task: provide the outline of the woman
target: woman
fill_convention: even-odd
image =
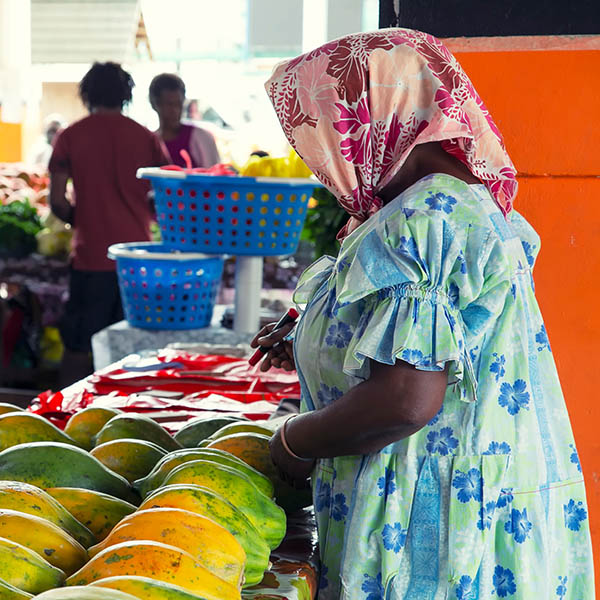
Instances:
[[[282,472],[300,485],[311,474],[322,564],[319,599],[473,599],[594,598],[593,567],[583,479],[553,358],[533,289],[531,271],[540,242],[534,231],[511,207],[517,191],[515,171],[494,122],[457,61],[437,39],[417,31],[393,29],[341,38],[278,67],[266,87],[288,140],[352,218],[339,236],[342,243],[338,258],[322,257],[302,275],[294,298],[305,310],[295,330],[293,357],[290,342],[281,342],[291,327],[270,333],[271,326],[262,330],[252,343],[273,346],[262,367],[297,368],[302,390],[302,413],[278,430],[271,443],[272,459]]]
[[[220,162],[219,154],[212,134],[204,129],[191,124],[181,123],[186,90],[183,80],[175,74],[162,73],[153,78],[149,90],[149,96],[152,107],[158,114],[160,124],[157,133],[168,149],[173,164],[185,167],[186,163],[181,151],[186,151],[191,159],[192,167],[210,167]]]

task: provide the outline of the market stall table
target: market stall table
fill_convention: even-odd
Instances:
[[[146,356],[132,355],[98,371],[89,377],[57,393],[48,392],[40,395],[29,408],[63,426],[71,415],[88,406],[100,406],[117,408],[124,411],[149,415],[172,433],[180,429],[189,419],[202,415],[242,415],[253,420],[278,418],[277,409],[284,399],[299,396],[299,384],[295,375],[282,371],[261,372],[248,366],[247,361],[231,356],[199,355],[172,349],[163,349]],[[312,600],[316,595],[318,584],[318,557],[315,522],[312,508],[307,508],[288,515],[287,533],[282,543],[271,555],[272,566],[265,574],[261,584],[242,591],[242,598],[257,600]]]

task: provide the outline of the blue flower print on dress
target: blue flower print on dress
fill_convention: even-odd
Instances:
[[[511,287],[510,292],[514,300],[515,298],[516,300],[516,290],[517,292],[516,284],[513,283]]]
[[[334,496],[332,504],[331,514],[334,520],[339,521],[344,520],[348,512],[348,507],[346,503],[346,498],[343,493],[339,493]]]
[[[402,236],[400,239],[400,242],[395,251],[402,256],[408,257],[420,264],[422,263],[417,245],[414,239],[415,238]]]
[[[565,526],[572,531],[579,531],[581,522],[587,519],[587,512],[585,509],[582,501],[576,502],[572,499],[570,499],[568,504],[563,505],[564,512]]]
[[[319,389],[317,393],[317,397],[319,401],[323,405],[327,405],[333,402],[341,397],[343,393],[340,389],[335,386],[330,387],[322,383],[321,382]]]
[[[502,488],[500,494],[499,498],[497,502],[497,507],[502,508],[506,506],[513,501],[514,497],[512,492],[514,488]]]
[[[455,591],[457,600],[475,600],[475,590],[473,590],[473,583],[472,578],[464,574],[460,579]]]
[[[492,441],[489,445],[487,450],[482,453],[484,455],[502,455],[511,453],[511,449],[510,445],[506,442],[502,442],[500,443],[496,441]]]
[[[430,431],[427,436],[427,441],[426,448],[429,453],[438,453],[443,456],[446,456],[458,447],[458,439],[453,436],[453,430],[449,427],[443,427],[440,431]]]
[[[504,367],[506,360],[504,355],[498,355],[497,353],[493,353],[494,360],[491,364],[489,368],[490,372],[495,374],[496,382],[505,375],[505,367]]]
[[[448,299],[450,303],[454,308],[458,307],[460,291],[458,286],[453,282],[449,285],[448,292]]]
[[[366,594],[365,600],[384,600],[384,590],[382,582],[382,575],[380,572],[375,578],[367,574],[364,574],[365,581],[362,583],[361,590]]]
[[[439,419],[443,412],[443,403],[439,410],[433,418],[428,422],[427,426],[432,426],[436,424],[439,420]]]
[[[514,594],[517,588],[514,579],[514,575],[509,568],[504,569],[501,565],[496,565],[493,577],[493,583],[495,591],[499,597],[503,598]]]
[[[457,204],[457,200],[453,197],[446,194],[439,192],[433,195],[433,192],[429,192],[429,198],[425,199],[426,204],[428,204],[431,210],[443,211],[449,215],[453,210],[453,206]]]
[[[397,554],[405,545],[407,533],[407,529],[403,529],[400,523],[396,523],[392,526],[387,523],[382,530],[383,543],[386,550],[391,551]]]
[[[408,220],[416,211],[415,209],[403,208],[402,211]]]
[[[535,336],[536,341],[539,345],[538,347],[538,351],[543,351],[546,347],[550,352],[551,350],[546,330],[544,325],[542,325],[540,330]]]
[[[536,247],[531,245],[527,242],[522,240],[522,245],[526,256],[529,267],[533,267],[535,259],[533,252],[535,248]]]
[[[570,462],[576,465],[577,469],[581,474],[582,470],[577,450],[573,444],[568,445],[572,448],[572,452],[570,456]]]
[[[329,583],[327,578],[328,568],[327,566],[322,564],[321,566],[320,573],[319,586],[319,590],[322,590],[327,588]]]
[[[396,486],[394,482],[395,474],[394,470],[385,466],[385,472],[384,476],[379,477],[377,483],[378,488],[380,489],[379,496],[384,496],[386,500],[387,497],[395,492]]]
[[[336,269],[337,273],[340,273],[348,267],[350,266],[351,262],[347,256],[342,259],[342,260],[338,261],[336,265]]]
[[[460,502],[465,503],[469,502],[471,499],[482,502],[483,478],[480,471],[476,468],[472,468],[466,473],[456,469],[452,486],[458,490],[457,497]]]
[[[458,255],[457,259],[460,263],[460,271],[463,275],[467,273],[467,265],[466,260],[462,251]]]
[[[475,363],[477,359],[477,352],[479,348],[479,346],[475,346],[475,347],[469,350],[469,356],[472,363]]]
[[[335,346],[340,349],[346,347],[349,343],[352,336],[352,332],[350,328],[346,323],[339,322],[330,326],[328,330],[328,334],[324,342],[329,346]]]
[[[421,364],[424,358],[423,354],[420,350],[416,349],[404,349],[401,355],[401,359],[411,364],[416,365]]]
[[[496,503],[494,501],[490,501],[484,506],[482,505],[479,510],[479,519],[477,523],[478,528],[483,531],[485,529],[491,529],[492,519],[496,507]]]
[[[331,488],[329,483],[326,483],[319,477],[316,482],[315,505],[315,509],[319,512],[325,509],[330,507],[331,503]]]
[[[559,584],[556,589],[556,594],[559,599],[559,600],[563,600],[567,592],[567,585],[568,577],[566,576],[560,577],[562,576],[558,576]]]
[[[528,520],[527,515],[526,508],[521,511],[513,508],[509,519],[505,524],[504,528],[506,532],[513,535],[514,539],[517,543],[522,543],[527,539],[532,528],[532,523]]]
[[[526,390],[527,384],[523,379],[517,379],[512,386],[511,384],[505,382],[502,384],[500,389],[501,393],[498,400],[499,405],[506,408],[509,414],[514,416],[522,409],[529,409],[529,394]]]

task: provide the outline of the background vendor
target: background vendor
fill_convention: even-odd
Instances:
[[[187,166],[181,154],[181,150],[187,151],[192,161],[192,167],[210,167],[220,162],[219,154],[212,134],[204,129],[191,124],[181,122],[185,98],[186,89],[183,80],[175,74],[164,73],[156,76],[151,82],[149,90],[149,96],[152,107],[158,114],[160,124],[157,133],[165,144],[169,152],[172,163],[183,167]]]
[[[61,386],[68,385],[92,372],[90,339],[94,333],[123,318],[122,308],[114,262],[107,257],[107,248],[114,243],[151,240],[150,227],[153,211],[147,199],[149,185],[135,177],[139,167],[160,166],[168,163],[168,156],[160,141],[152,132],[122,114],[123,107],[131,101],[134,83],[130,75],[116,63],[95,63],[79,84],[79,94],[91,114],[59,133],[49,165],[51,179],[50,204],[53,214],[74,227],[73,251],[70,277],[69,298],[60,328],[65,350],[61,366]],[[72,178],[75,196],[71,203],[65,195],[68,178]]]

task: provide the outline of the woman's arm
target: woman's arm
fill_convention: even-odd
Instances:
[[[50,190],[49,201],[51,212],[57,217],[66,223],[74,225],[74,206],[66,199],[66,189],[69,176],[67,173],[59,172],[54,172],[50,174]]]
[[[422,371],[403,361],[397,361],[395,365],[387,365],[371,361],[371,378],[351,389],[339,399],[323,409],[304,414],[289,421],[286,426],[285,437],[289,448],[297,455],[304,458],[319,458],[366,454],[378,451],[389,444],[412,435],[426,425],[441,408],[447,385],[447,369],[440,371]],[[310,474],[312,463],[294,458],[288,453],[281,441],[281,428],[272,439],[271,452],[274,463],[295,482],[300,482]]]

